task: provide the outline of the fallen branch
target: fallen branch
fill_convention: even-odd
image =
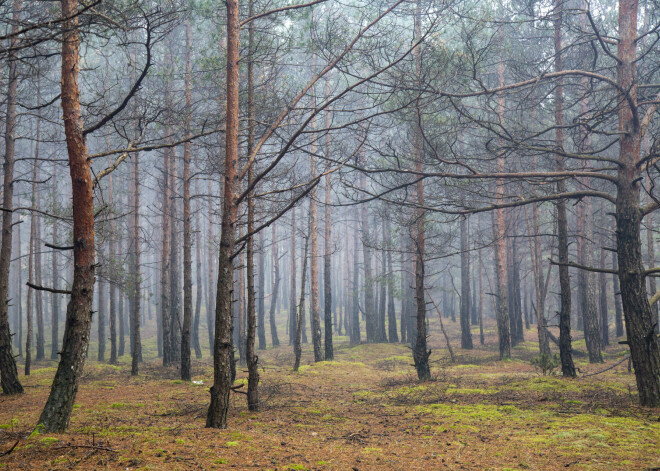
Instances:
[[[603,373],[612,369],[624,362],[630,359],[630,356],[626,356],[618,362],[602,370],[595,373],[587,374],[582,375],[582,377],[586,377],[593,376]]]
[[[0,453],[0,456],[6,456],[13,452],[13,451],[17,446],[20,440],[17,440],[10,449],[4,452]]]
[[[94,445],[85,445],[67,444],[69,445],[57,446],[59,447],[54,447],[54,449],[58,449],[79,448],[91,449],[103,451],[106,451],[114,453],[118,453],[118,451],[110,448]]]

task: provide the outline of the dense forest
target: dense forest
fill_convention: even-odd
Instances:
[[[660,4],[655,0],[302,0],[0,0],[0,113],[4,120],[0,260],[0,469],[515,469],[658,469],[660,465],[660,376],[658,212],[660,203]]]

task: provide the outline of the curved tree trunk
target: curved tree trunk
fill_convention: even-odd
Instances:
[[[62,0],[62,16],[67,19],[62,23],[62,69],[61,98],[72,188],[73,216],[73,244],[74,270],[70,301],[67,307],[66,323],[60,360],[45,407],[38,422],[46,432],[61,432],[67,428],[74,403],[87,352],[92,318],[92,303],[94,287],[95,267],[93,183],[83,129],[78,86],[79,60],[78,0]]]

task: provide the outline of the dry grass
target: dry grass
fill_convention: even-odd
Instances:
[[[459,364],[448,365],[446,352],[437,343],[432,355],[434,380],[423,384],[416,381],[409,348],[401,345],[338,345],[335,361],[313,364],[309,345],[300,373],[292,373],[290,346],[261,352],[261,413],[248,412],[243,394],[233,394],[228,430],[211,430],[203,428],[212,373],[208,357],[194,364],[194,379],[204,385],[179,382],[177,370],[163,370],[155,358],[143,365],[141,376],[132,379],[127,362],[116,368],[90,361],[81,385],[69,432],[61,435],[30,435],[47,395],[54,368],[37,366],[32,376],[24,379],[26,395],[0,398],[0,454],[19,442],[10,454],[0,458],[0,469],[320,469],[420,469],[644,469],[660,467],[660,411],[636,407],[634,378],[624,363],[600,375],[569,380],[540,376],[528,362],[536,353],[533,331],[526,332],[529,341],[514,349],[514,361],[497,362],[494,332],[490,328],[486,346],[470,351],[457,350]],[[615,363],[625,352],[618,346],[606,351],[607,364],[594,366],[578,360],[582,372],[594,372]],[[452,338],[458,339],[457,327],[449,322]],[[441,337],[432,331],[433,343]],[[239,379],[247,374],[239,370]]]

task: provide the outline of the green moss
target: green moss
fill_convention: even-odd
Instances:
[[[108,407],[111,409],[123,409],[138,408],[143,407],[146,405],[143,403],[139,403],[131,404],[116,402],[118,403],[113,403]]]
[[[366,390],[361,390],[353,393],[353,397],[359,400],[364,400],[375,397],[376,393],[374,391]]]
[[[421,385],[417,386],[405,386],[398,388],[395,392],[395,393],[404,395],[421,392],[427,390],[427,386]]]
[[[219,458],[221,459],[217,459],[213,460],[213,463],[216,464],[227,464],[227,459],[223,458]]]
[[[29,438],[32,438],[37,436],[43,433],[45,433],[45,428],[43,424],[38,424],[32,432],[30,433]]]
[[[41,439],[40,438],[40,443],[44,444],[45,445],[49,445],[53,443],[59,442],[59,439],[54,437],[45,437]]]
[[[240,443],[237,441],[229,441],[224,444],[228,447],[235,447],[239,446]]]
[[[475,394],[482,395],[486,395],[495,394],[498,390],[494,388],[485,389],[475,388],[455,388],[449,387],[445,392],[446,394],[465,395]]]

